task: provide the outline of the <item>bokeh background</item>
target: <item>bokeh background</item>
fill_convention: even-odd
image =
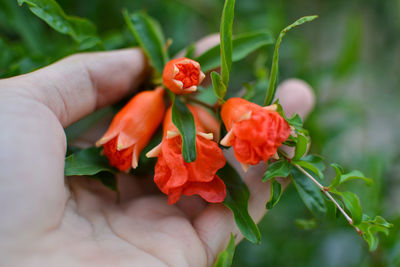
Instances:
[[[305,124],[312,136],[312,152],[325,156],[327,163],[338,162],[347,170],[359,169],[374,180],[374,185],[369,187],[357,182],[351,183],[351,189],[359,193],[365,212],[370,215],[381,214],[395,225],[389,237],[383,237],[378,250],[370,254],[366,244],[343,219],[331,220],[318,220],[316,229],[302,229],[295,223],[297,219],[309,219],[313,216],[308,212],[292,187],[285,192],[279,204],[269,212],[260,224],[262,243],[256,246],[244,240],[238,247],[233,266],[400,266],[400,89],[400,0],[237,0],[235,13],[234,34],[257,29],[269,29],[276,37],[282,28],[304,15],[319,14],[319,19],[295,29],[286,36],[280,49],[280,80],[292,77],[304,79],[313,87],[317,97],[317,106]],[[161,23],[167,37],[174,39],[170,51],[175,53],[203,36],[218,31],[223,0],[208,0],[93,0],[89,1],[73,0],[57,0],[67,14],[88,18],[95,23],[107,49],[115,49],[134,45],[135,41],[125,26],[121,12],[124,7],[130,11],[144,9]],[[19,7],[16,0],[0,0],[0,77],[7,77],[31,71],[78,51],[76,43],[67,36],[57,33],[30,12],[26,6]],[[239,90],[247,82],[265,78],[271,61],[272,47],[265,47],[233,66],[230,91]]]

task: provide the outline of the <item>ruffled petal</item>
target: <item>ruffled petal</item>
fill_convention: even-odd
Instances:
[[[225,199],[226,195],[226,188],[224,183],[216,174],[213,179],[209,182],[190,182],[185,185],[183,190],[183,194],[189,196],[196,194],[200,196],[208,202],[213,203],[220,203]]]

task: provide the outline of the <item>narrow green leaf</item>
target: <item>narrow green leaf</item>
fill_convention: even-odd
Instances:
[[[344,203],[347,209],[350,211],[352,220],[354,225],[358,225],[361,222],[362,218],[362,210],[360,202],[358,196],[351,192],[347,191],[345,192],[341,192],[341,196]]]
[[[296,128],[303,127],[303,123],[302,118],[298,115],[300,114],[296,114],[291,118],[286,118],[286,120],[288,123]]]
[[[293,160],[297,160],[299,159],[306,153],[309,140],[307,137],[302,134],[298,134],[297,136],[297,140],[294,157],[293,156]]]
[[[219,253],[216,261],[213,266],[214,267],[230,267],[232,264],[232,262],[235,250],[235,239],[233,234],[231,234],[231,237],[229,242],[227,246],[224,250]]]
[[[311,171],[317,175],[318,177],[323,178],[323,174],[320,169],[311,162],[301,160],[297,161],[296,162],[295,160],[291,162],[294,164],[296,164]]]
[[[380,232],[384,233],[386,235],[390,234],[389,233],[389,228],[393,227],[393,224],[388,223],[385,219],[380,216],[376,216],[374,220],[371,220],[368,216],[364,214],[362,220],[362,222],[358,225],[359,229],[363,232],[362,236],[367,243],[368,243],[370,251],[372,251],[376,250],[377,246],[378,246],[379,240],[377,233]]]
[[[197,156],[196,147],[196,131],[194,119],[192,114],[188,107],[177,97],[174,97],[172,108],[172,121],[179,131],[182,138],[182,152],[183,158],[187,163],[195,161]]]
[[[137,12],[130,14],[124,9],[123,14],[126,23],[128,27],[143,50],[149,59],[154,68],[156,69],[157,73],[161,75],[164,67],[168,60],[168,55],[164,48],[165,44],[165,39],[159,26],[153,19],[143,12]]]
[[[114,172],[110,166],[106,157],[100,155],[101,148],[89,147],[91,148],[84,149],[67,157],[65,160],[65,167],[64,172],[65,176],[82,175],[94,175],[104,171],[110,172]]]
[[[274,39],[270,33],[266,31],[259,31],[255,32],[251,32],[237,35],[233,36],[232,45],[232,62],[238,61],[244,58],[249,54],[254,51],[264,46],[269,45],[273,43]],[[196,58],[195,60],[200,63],[203,73],[214,69],[221,65],[220,45],[216,45],[205,52]]]
[[[225,0],[224,8],[222,12],[220,33],[221,57],[221,72],[222,80],[227,88],[229,83],[229,78],[232,62],[232,31],[234,15],[235,0]]]
[[[332,185],[328,186],[332,188],[340,184],[340,178],[343,172],[343,170],[341,166],[335,163],[333,163],[332,162],[331,167],[333,167],[335,171],[335,176],[331,183],[331,184]]]
[[[53,0],[18,0],[19,5],[26,3],[31,11],[37,16],[47,23],[51,27],[62,34],[66,34],[70,36],[79,44],[79,48],[83,50],[90,48],[98,44],[101,44],[101,41],[97,34],[96,26],[93,23],[86,19],[71,16],[67,16],[57,2]]]
[[[326,212],[326,208],[322,193],[316,185],[311,181],[301,172],[294,167],[292,167],[291,170],[293,184],[294,184],[299,195],[302,200],[308,209],[315,215],[321,214]]]
[[[300,228],[301,229],[305,230],[309,230],[313,229],[317,227],[317,222],[315,218],[311,218],[313,219],[296,219],[295,222],[296,226]]]
[[[248,188],[241,178],[239,174],[227,163],[224,168],[220,169],[217,174],[224,182],[226,186],[227,194],[224,203],[233,213],[236,223],[239,229],[245,238],[254,243],[260,243],[261,237],[258,227],[250,216],[248,210],[248,203],[250,195]]]
[[[366,178],[363,173],[357,170],[354,170],[348,173],[344,174],[342,169],[339,165],[334,163],[335,164],[331,164],[331,165],[335,170],[336,175],[335,176],[331,183],[330,188],[333,188],[343,183],[351,180],[358,179],[363,180],[367,185],[371,185],[373,182],[373,180],[369,178]]]
[[[279,55],[279,48],[282,40],[286,33],[295,27],[307,22],[311,21],[317,18],[319,16],[307,16],[299,19],[293,23],[282,30],[277,40],[275,45],[270,74],[269,79],[269,83],[264,103],[264,106],[267,106],[271,104],[273,100],[275,93],[276,90],[275,86],[277,78],[278,71]]]
[[[269,180],[270,179],[277,177],[287,177],[290,173],[290,164],[285,160],[280,160],[282,161],[277,161],[270,164],[269,164],[268,168],[263,177],[263,180],[261,181],[265,182]]]
[[[215,94],[218,98],[219,100],[223,102],[224,101],[224,97],[227,91],[227,87],[225,85],[222,80],[222,77],[215,71],[211,73],[211,75],[212,83]]]
[[[266,204],[266,208],[268,209],[272,209],[279,201],[282,195],[282,187],[280,183],[274,179],[271,180],[271,185],[270,198],[268,202]]]

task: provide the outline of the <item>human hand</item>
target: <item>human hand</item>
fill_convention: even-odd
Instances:
[[[221,204],[207,204],[197,197],[184,197],[175,205],[168,205],[165,196],[160,194],[152,181],[152,177],[134,177],[124,174],[118,175],[118,184],[121,195],[121,204],[115,204],[113,193],[95,181],[81,177],[73,177],[64,181],[64,160],[66,149],[66,139],[63,128],[80,119],[97,109],[115,102],[140,84],[148,66],[140,49],[125,49],[120,51],[92,53],[74,55],[33,73],[0,81],[0,124],[2,128],[0,135],[0,210],[2,217],[0,224],[0,266],[208,266],[212,265],[218,253],[227,244],[231,232],[241,238],[230,211]],[[291,81],[278,90],[279,100],[288,114],[295,112],[305,116],[313,106],[313,96],[309,88],[299,81]],[[245,174],[240,171],[251,192],[249,211],[254,220],[259,221],[265,213],[265,204],[269,194],[269,183],[262,183],[260,177],[266,166],[262,164],[252,168]],[[200,49],[215,44],[215,38],[199,43]],[[99,128],[96,135],[88,138],[92,144],[106,130]]]

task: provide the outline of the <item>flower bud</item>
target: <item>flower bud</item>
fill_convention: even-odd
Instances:
[[[114,117],[109,128],[105,134],[95,145],[99,146],[103,145],[104,149],[104,153],[108,158],[111,165],[117,168],[121,171],[130,171],[128,169],[137,167],[140,153],[150,140],[152,136],[162,121],[165,111],[165,107],[163,97],[164,89],[160,87],[152,91],[145,91],[138,94],[131,99]]]
[[[169,61],[164,68],[163,73],[163,80],[166,87],[170,90],[176,94],[186,94],[191,93],[196,91],[198,86],[205,79],[205,74],[201,71],[199,63],[193,60],[184,57],[182,58],[174,59]]]
[[[221,112],[221,116],[227,130],[228,134],[222,139],[220,143],[225,146],[233,146],[235,156],[238,161],[242,163],[243,168],[246,170],[249,164],[254,165],[262,161],[266,161],[270,158],[277,152],[277,148],[290,136],[290,126],[282,116],[274,110],[274,105],[267,107],[263,107],[240,98],[230,98],[222,107]]]
[[[225,158],[217,143],[213,142],[213,134],[203,132],[206,128],[201,124],[195,111],[192,107],[189,107],[195,119],[197,133],[196,140],[197,157],[195,161],[188,163],[183,160],[182,151],[182,139],[177,129],[171,119],[171,107],[167,112],[164,122],[164,133],[162,142],[146,155],[149,157],[158,157],[155,169],[154,181],[163,193],[168,194],[168,203],[173,204],[177,202],[182,194],[190,196],[196,194],[200,196],[208,202],[216,203],[221,202],[225,199],[226,193],[225,183],[216,175],[216,172],[225,165]]]

